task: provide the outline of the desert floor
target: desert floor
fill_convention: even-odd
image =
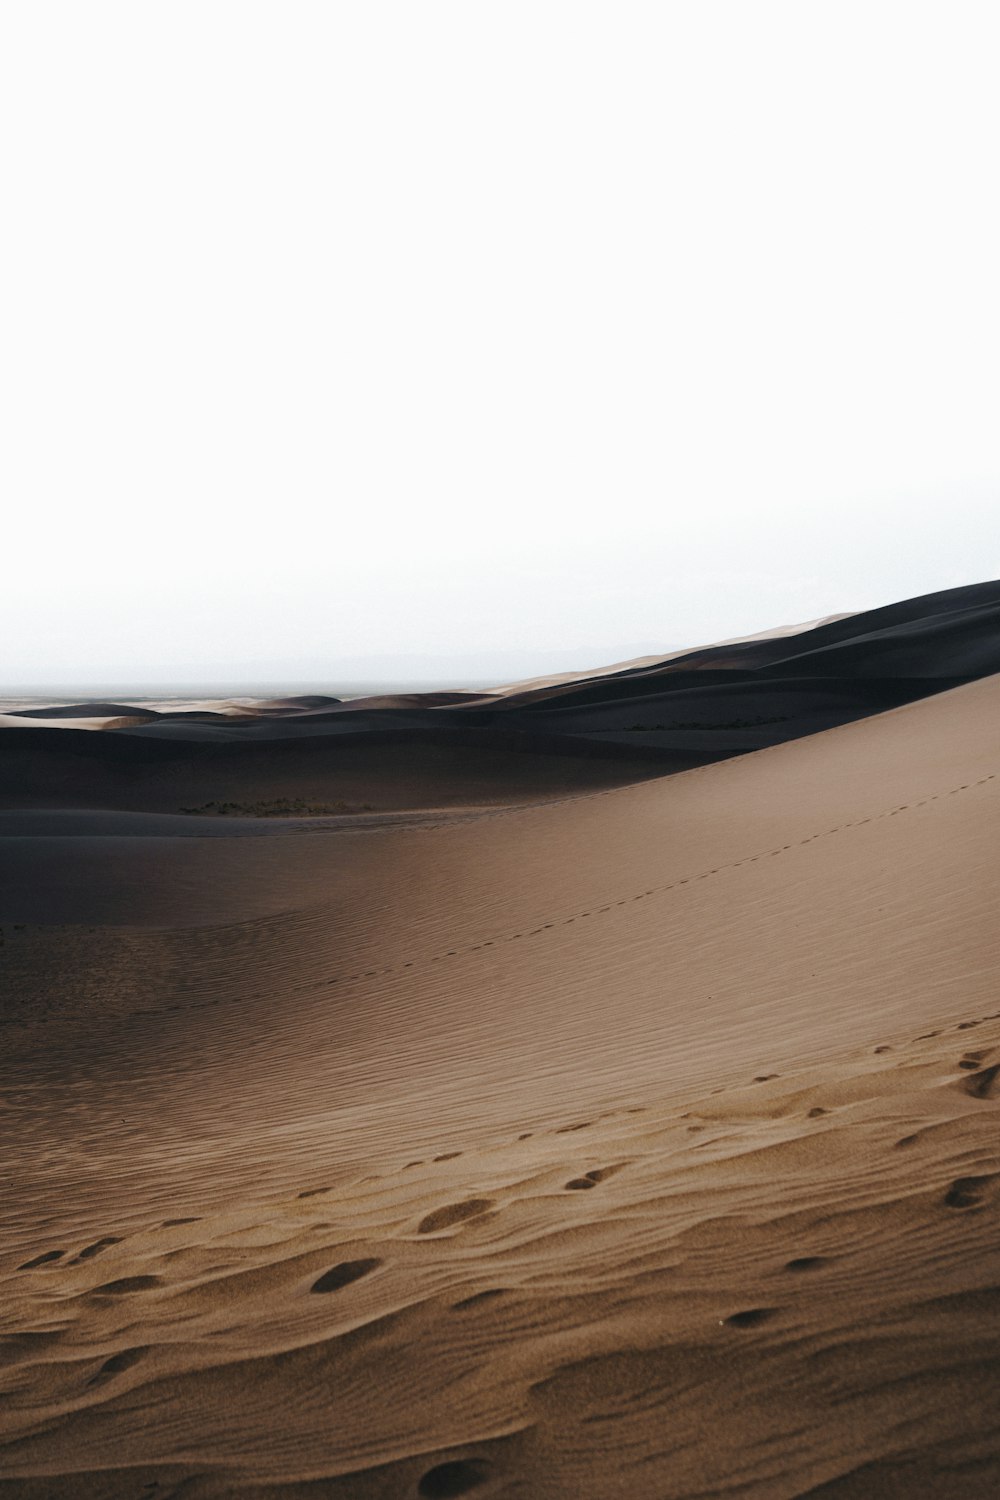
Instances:
[[[220,819],[90,807],[0,812],[3,1180],[1,1261],[0,1495],[31,1497],[291,1497],[396,1500],[450,1496],[662,1500],[993,1496],[1000,1492],[1000,1003],[996,883],[1000,789],[1000,678],[992,677],[757,753],[621,787],[577,786],[539,800],[297,819]]]

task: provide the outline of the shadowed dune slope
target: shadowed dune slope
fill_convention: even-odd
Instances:
[[[858,614],[833,618],[795,632],[777,632],[682,653],[602,676],[506,693],[504,704],[507,724],[622,744],[632,743],[638,734],[649,749],[673,750],[698,748],[719,758],[781,742],[857,719],[1000,670],[1000,581],[945,591]]]
[[[143,704],[95,703],[15,708],[0,721],[0,807],[93,807],[170,812],[225,798],[239,802],[296,797],[393,810],[534,800],[566,785],[581,790],[633,782],[746,753],[848,723],[1000,671],[1000,582],[986,582],[812,624],[583,674],[474,693],[447,691],[386,694],[344,702],[328,695]],[[107,733],[80,735],[83,726]]]
[[[0,1496],[340,1497],[411,1500],[423,1495],[579,1498],[988,1496],[1000,1486],[1000,1150],[1000,1007],[996,913],[1000,678],[992,677],[796,742],[629,787],[564,795],[538,805],[192,834],[194,819],[76,824],[60,816],[1,823],[4,1160]]]
[[[801,675],[801,662],[807,658],[817,670],[843,675],[836,658],[842,653],[871,676],[882,675],[885,656],[892,656],[892,670],[914,677],[973,677],[982,674],[984,660],[994,661],[998,647],[995,628],[1000,597],[1000,579],[919,596],[867,611],[833,616],[796,629],[779,629],[740,639],[671,654],[660,662],[651,659],[613,674],[616,681],[598,685],[611,690],[670,674],[695,670],[763,670],[781,667],[787,675]],[[560,697],[573,690],[574,684],[557,684]]]
[[[652,757],[639,746],[624,755],[593,754],[585,743],[566,752],[565,742],[548,742],[540,736],[493,734],[476,730],[384,729],[365,734],[327,734],[307,720],[302,732],[265,740],[241,739],[248,731],[206,727],[203,739],[191,740],[184,726],[170,723],[163,738],[141,739],[125,731],[84,733],[54,728],[0,729],[0,809],[72,808],[174,812],[224,801],[236,803],[245,815],[257,802],[297,799],[342,810],[397,810],[506,804],[550,799],[570,789],[583,791],[646,779],[704,763],[709,757],[697,751],[672,751],[668,757]]]

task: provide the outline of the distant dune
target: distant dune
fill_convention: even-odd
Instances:
[[[71,714],[0,726],[1,1117],[4,1124],[0,1496],[396,1500],[471,1495],[519,1500],[794,1500],[984,1499],[1000,1492],[1000,1007],[996,892],[1000,766],[1000,584],[988,584],[582,679],[525,686],[459,703],[284,701],[161,712],[147,724],[80,733]],[[265,816],[298,796],[348,811]],[[79,705],[84,720],[131,718],[130,704]]]
[[[209,700],[181,705],[102,703],[23,706],[0,718],[0,807],[75,806],[172,812],[195,803],[300,796],[316,802],[336,783],[345,803],[382,810],[532,800],[559,787],[589,788],[626,783],[742,754],[837,726],[1000,671],[1000,582],[955,589],[875,610],[579,676],[560,677],[483,693],[411,693],[341,702],[324,694],[263,700]],[[109,733],[85,739],[62,730],[102,727]]]

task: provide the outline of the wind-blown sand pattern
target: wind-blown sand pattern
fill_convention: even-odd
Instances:
[[[4,1153],[0,1495],[108,1497],[607,1497],[987,1497],[1000,1489],[1000,1003],[996,886],[1000,764],[1000,677],[988,677],[747,755],[619,786],[581,786],[504,804],[493,779],[482,797],[312,820],[178,815],[147,797],[15,806],[1,815]]]

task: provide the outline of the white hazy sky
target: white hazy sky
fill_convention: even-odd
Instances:
[[[1,687],[264,665],[311,677],[357,656],[552,652],[685,645],[994,576],[1000,527],[1000,11],[995,3],[847,0],[611,0],[179,1],[8,0],[0,10]]]

